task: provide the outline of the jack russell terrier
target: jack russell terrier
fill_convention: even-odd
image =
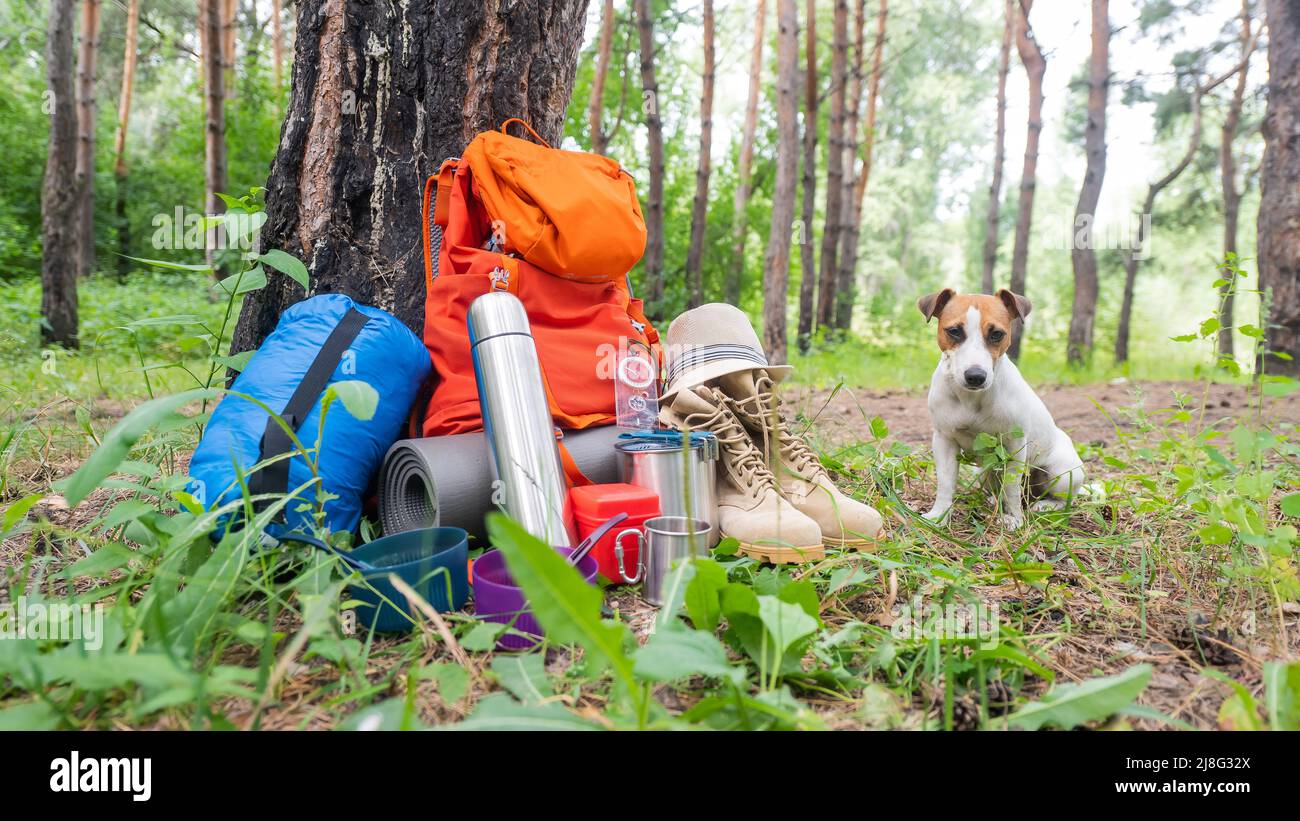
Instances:
[[[923,517],[940,522],[952,508],[957,485],[959,452],[970,453],[980,432],[1001,437],[1009,458],[1000,488],[1001,523],[1013,531],[1023,525],[1022,488],[1027,471],[1033,511],[1059,510],[1084,486],[1083,466],[1070,437],[1057,427],[1049,411],[1023,378],[1013,361],[1004,355],[1010,343],[1013,319],[1024,319],[1032,309],[1028,299],[1004,289],[994,295],[958,294],[950,288],[922,297],[917,304],[927,322],[937,316],[941,357],[932,379],[928,400],[933,427],[933,447],[937,481],[935,505]],[[996,488],[998,476],[982,475],[986,489]]]

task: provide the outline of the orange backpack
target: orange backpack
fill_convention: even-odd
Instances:
[[[423,418],[422,436],[439,436],[483,429],[466,324],[471,301],[492,289],[507,290],[524,302],[539,355],[553,420],[559,428],[578,429],[615,422],[613,368],[607,360],[628,345],[643,344],[658,354],[658,334],[644,317],[642,301],[631,296],[626,274],[642,256],[647,236],[632,178],[614,160],[593,154],[553,149],[525,124],[537,143],[507,135],[508,119],[499,132],[480,132],[459,159],[445,160],[438,174],[427,179],[423,199],[424,247],[427,288],[424,337],[435,371],[435,383]]]

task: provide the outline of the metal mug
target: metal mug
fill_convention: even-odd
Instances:
[[[622,434],[616,444],[620,481],[652,490],[659,496],[661,513],[665,516],[691,517],[706,521],[711,526],[706,548],[712,548],[720,539],[717,508],[716,472],[719,453],[717,438],[707,432],[692,432],[685,443],[681,432],[665,430]]]
[[[663,586],[673,565],[682,559],[707,555],[711,528],[710,523],[701,519],[672,516],[661,516],[645,522],[641,529],[631,528],[621,531],[615,539],[614,550],[620,574],[630,583],[643,582],[643,595],[650,604],[660,607],[663,603]],[[624,537],[634,536],[641,551],[635,574],[629,573],[624,565]]]

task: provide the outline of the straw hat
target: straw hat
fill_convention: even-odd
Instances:
[[[681,390],[694,387],[732,373],[760,368],[764,368],[774,381],[780,381],[792,371],[791,365],[769,365],[757,334],[745,313],[735,306],[723,303],[709,303],[680,314],[669,326],[666,336],[665,354],[667,366],[667,383],[662,398],[669,399]]]

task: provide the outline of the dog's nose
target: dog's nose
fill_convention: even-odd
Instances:
[[[987,378],[987,374],[985,370],[979,367],[974,367],[967,369],[964,373],[964,379],[967,386],[971,388],[977,388],[982,387],[985,383]]]

